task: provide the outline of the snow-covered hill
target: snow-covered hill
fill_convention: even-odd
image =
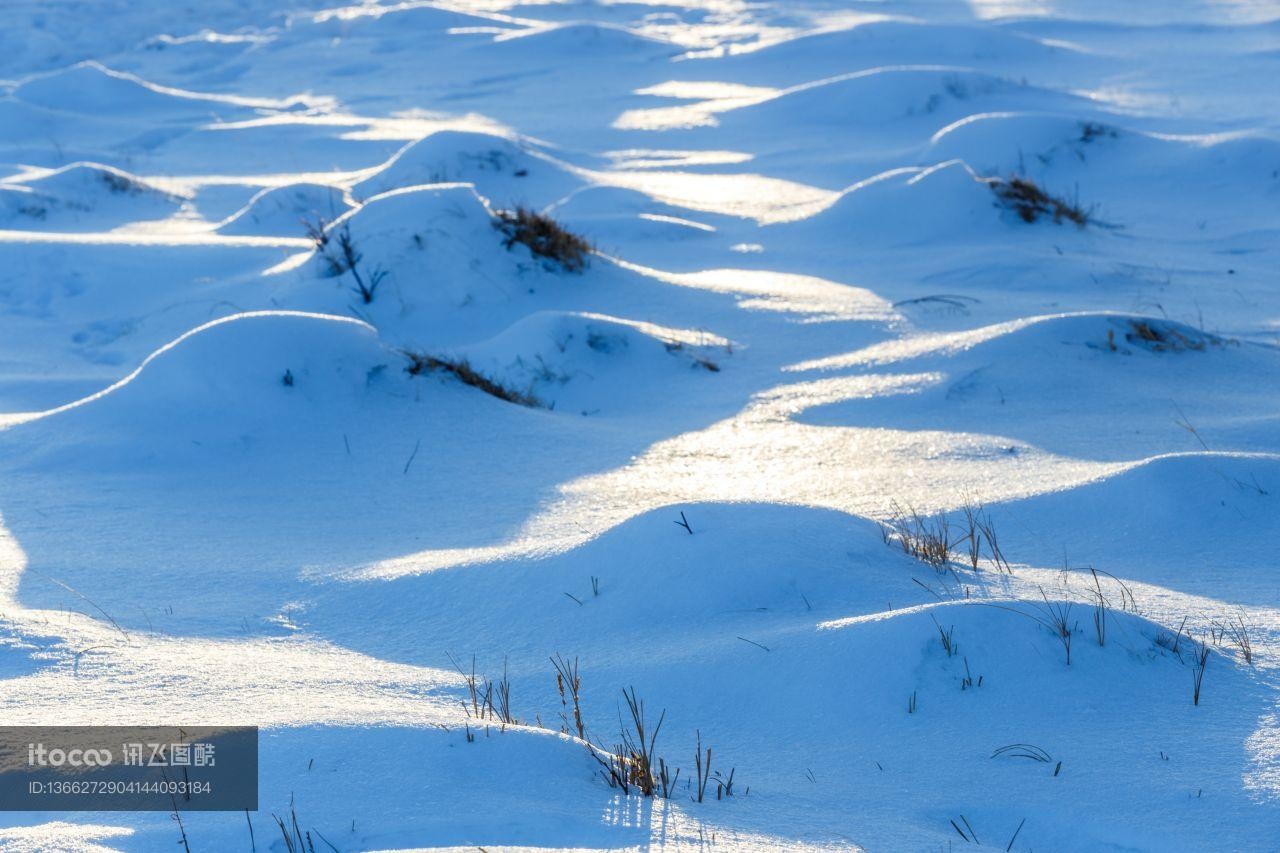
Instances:
[[[687,0],[520,2],[8,0],[0,33],[0,708],[8,724],[256,724],[262,728],[259,812],[248,813],[28,813],[0,816],[0,851],[290,850],[271,816],[295,818],[317,850],[1277,850],[1280,840],[1280,134],[1280,11],[1264,0],[886,2]],[[654,752],[678,778],[664,798],[609,785],[606,754],[629,724],[623,690],[634,690],[659,733]],[[581,727],[558,689],[554,662],[579,666]],[[472,666],[510,701],[482,708],[468,698]],[[697,793],[701,744],[712,748],[711,783]]]

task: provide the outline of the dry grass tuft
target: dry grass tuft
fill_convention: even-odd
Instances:
[[[466,359],[453,359],[406,351],[403,353],[409,361],[405,371],[412,375],[422,375],[429,372],[442,371],[449,373],[465,384],[502,400],[530,407],[541,407],[542,403],[530,392],[514,389],[484,375],[473,368]]]
[[[147,187],[125,175],[105,170],[99,174],[102,181],[113,194],[137,195],[143,192]]]
[[[1051,216],[1055,224],[1067,220],[1082,228],[1092,221],[1092,211],[1081,207],[1076,200],[1069,201],[1052,195],[1028,178],[1014,175],[1008,178],[990,178],[986,180],[1002,206],[1015,212],[1024,222],[1034,223],[1044,216]]]
[[[1215,621],[1211,632],[1216,644],[1221,645],[1224,639],[1236,646],[1239,650],[1246,664],[1252,665],[1254,661],[1254,652],[1250,627],[1242,610],[1235,618],[1227,620],[1226,624]]]
[[[520,721],[513,714],[510,701],[510,692],[511,688],[505,658],[502,678],[495,682],[484,676],[477,675],[475,657],[472,658],[470,671],[464,670],[461,663],[450,653],[448,659],[466,683],[468,694],[462,705],[468,717],[486,724],[498,723],[502,729],[507,725],[518,725]],[[473,740],[468,728],[468,740]]]
[[[1084,143],[1090,143],[1097,139],[1112,138],[1117,138],[1119,134],[1115,129],[1101,123],[1089,121],[1080,122],[1080,131],[1079,142]]]
[[[543,258],[559,263],[567,272],[579,272],[586,267],[588,258],[594,251],[594,247],[583,238],[567,230],[551,217],[520,205],[513,210],[499,211],[494,225],[505,233],[504,245],[509,249],[518,243],[527,246],[535,257]]]
[[[937,571],[942,572],[948,568],[950,557],[949,523],[945,516],[925,517],[911,507],[905,510],[895,503],[892,508],[890,519],[883,525],[882,530],[886,543],[896,540],[905,553],[930,565]]]
[[[978,572],[984,541],[992,563],[996,570],[1012,574],[1012,570],[1001,549],[991,516],[980,502],[969,498],[961,508],[963,528],[961,537],[952,544],[953,546],[964,544],[967,557],[974,572]]]
[[[644,797],[653,797],[656,791],[667,797],[675,782],[670,778],[665,762],[656,755],[656,742],[665,718],[665,710],[660,714],[655,727],[649,729],[644,706],[633,687],[622,692],[630,717],[630,724],[621,725],[620,740],[611,750],[592,750],[591,754],[601,766],[601,776],[612,787],[619,788],[627,795],[633,788]]]
[[[1204,351],[1208,345],[1220,345],[1222,340],[1210,334],[1193,332],[1188,334],[1173,325],[1154,320],[1133,319],[1128,321],[1131,331],[1126,334],[1126,339],[1130,342],[1155,352]]]

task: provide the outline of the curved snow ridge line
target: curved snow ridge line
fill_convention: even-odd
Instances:
[[[986,599],[970,599],[937,601],[854,616],[832,619],[817,623],[816,627],[818,631],[839,630],[862,624],[890,621],[898,617],[957,607],[982,606],[992,606],[1002,609],[1011,609],[1008,605],[1027,604],[1027,600],[1014,597],[1001,597]]]
[[[1207,148],[1234,141],[1251,140],[1280,143],[1280,136],[1262,127],[1257,127],[1228,131],[1200,133],[1174,133],[1136,129],[1128,125],[1108,120],[1107,128],[1131,136],[1160,141],[1180,143]],[[930,139],[930,144],[936,146],[947,137],[969,125],[984,121],[1029,118],[1057,119],[1080,123],[1088,121],[1088,117],[1081,114],[1056,110],[998,110],[973,114],[957,120],[936,131]],[[1110,114],[1116,118],[1124,117],[1117,114]]]
[[[1045,614],[1036,610],[1038,603],[1034,597],[1028,599],[1007,595],[997,597],[934,601],[918,605],[854,616],[827,620],[817,624],[817,631],[841,630],[861,625],[890,621],[902,616],[972,607],[992,608],[1042,622],[1046,619]],[[1127,617],[1156,629],[1163,627],[1160,622],[1138,613],[1127,613]],[[1055,597],[1048,600],[1053,602],[1058,596],[1055,592]],[[1066,598],[1069,602],[1075,599]]]
[[[855,625],[886,621],[901,616],[927,612],[940,607],[945,606],[946,602],[931,602],[922,604],[885,611],[881,611],[855,616],[827,620],[817,623],[816,629],[820,631],[844,629]]]
[[[1253,139],[1276,143],[1280,143],[1280,136],[1261,127],[1255,127],[1240,130],[1195,134],[1187,133],[1141,132],[1129,131],[1133,133],[1139,133],[1154,139],[1165,141],[1178,142],[1207,148],[1233,141]]]
[[[762,100],[772,100],[789,95],[844,82],[883,75],[920,72],[934,72],[968,74],[1012,83],[1014,81],[966,66],[931,64],[908,64],[879,66],[854,72],[850,72],[795,85],[778,91],[776,95]]]
[[[903,318],[889,302],[870,290],[809,275],[777,271],[721,268],[685,273],[668,272],[601,253],[596,256],[625,270],[672,285],[742,297],[740,304],[743,308],[810,315],[811,320],[858,320],[886,323],[900,322]]]
[[[473,182],[451,182],[420,184],[396,188],[371,196],[335,219],[326,226],[326,231],[331,231],[348,222],[371,205],[395,197],[427,191],[434,192],[460,190],[468,190],[474,200],[492,217],[496,216],[487,199],[478,193]],[[302,240],[310,249],[315,247],[315,242],[309,239]]]
[[[733,109],[755,106],[792,96],[856,81],[883,79],[890,85],[896,79],[908,79],[909,75],[924,74],[942,74],[955,75],[978,81],[985,81],[986,85],[1007,87],[1048,98],[1055,96],[1069,96],[1076,93],[1034,85],[1000,74],[968,66],[937,64],[903,64],[899,65],[885,65],[837,75],[794,85],[754,98],[744,98],[734,104]]]
[[[0,432],[13,426],[32,422],[66,412],[94,402],[120,390],[137,379],[152,362],[196,335],[226,324],[268,318],[296,318],[352,325],[366,330],[377,337],[377,329],[365,321],[354,318],[313,312],[289,310],[263,310],[235,314],[208,322],[188,331],[151,353],[129,374],[107,387],[80,399],[44,411],[0,416]]]
[[[202,101],[256,109],[286,109],[300,105],[314,107],[330,103],[328,99],[313,99],[303,95],[298,95],[285,99],[260,98],[221,94],[196,92],[157,84],[131,73],[112,69],[94,60],[86,60],[61,69],[33,74],[15,81],[15,94],[25,83],[56,77],[70,70],[81,68],[90,68],[112,78],[135,84],[154,93],[190,101]]]
[[[757,219],[761,225],[777,225],[801,222],[827,212],[846,199],[872,187],[905,176],[911,176],[904,182],[906,186],[913,186],[940,172],[953,168],[963,169],[977,183],[989,182],[961,158],[953,158],[927,166],[905,166],[891,168],[856,182],[838,191],[821,191],[826,196],[813,198],[796,205],[776,205],[781,214]]]
[[[966,162],[960,158],[953,158],[927,166],[908,166],[892,168],[857,182],[837,192],[832,204],[869,187],[899,177],[908,175],[912,176],[906,181],[906,185],[913,185],[924,180],[933,174],[954,167],[961,167],[977,182],[981,182],[983,178]]]
[[[130,189],[169,196],[177,200],[190,200],[192,193],[178,186],[165,186],[163,178],[149,179],[113,166],[95,161],[79,160],[57,168],[27,167],[19,173],[0,179],[0,188],[37,191],[45,189],[44,183],[55,183],[59,177],[73,176],[78,172],[92,173],[104,178],[109,175],[126,183]]]
[[[907,65],[877,66],[780,88],[719,83],[671,81],[637,90],[634,94],[687,100],[691,102],[674,106],[631,109],[624,112],[613,123],[614,128],[628,130],[665,130],[678,128],[715,127],[719,125],[718,115],[773,102],[789,96],[853,81],[901,74],[924,73],[951,73],[977,76],[1014,85],[1013,81],[968,67],[947,65]]]
[[[671,59],[676,58],[684,46],[676,42],[614,23],[579,19],[573,19],[548,23],[544,20],[532,20],[527,27],[505,31],[494,38],[495,44],[506,43],[525,38],[532,38],[568,30],[585,29],[607,32],[632,38],[639,43],[645,43],[672,49]]]
[[[483,196],[476,192],[474,183],[463,181],[448,181],[444,182],[420,184],[394,188],[372,196],[364,200],[359,207],[334,220],[334,225],[353,215],[365,207],[374,202],[402,195],[407,195],[423,191],[470,190],[478,202],[488,208],[486,201]]]
[[[359,207],[347,189],[331,184],[307,182],[296,183],[265,187],[259,190],[241,207],[217,222],[211,223],[211,230],[221,233],[221,229],[244,217],[251,215],[260,203],[278,193],[311,188],[330,190],[341,195],[343,202],[349,206],[348,212]],[[243,235],[247,236],[261,236],[259,235]],[[307,238],[308,243],[313,242]]]
[[[106,245],[153,246],[214,246],[232,248],[257,247],[314,248],[313,241],[303,238],[239,235],[225,236],[211,231],[171,232],[166,233],[133,231],[91,232],[84,233],[8,230],[0,229],[0,243],[85,244]]]
[[[364,19],[375,21],[392,14],[420,9],[432,9],[514,26],[535,26],[544,22],[537,19],[525,18],[489,11],[467,8],[466,4],[457,4],[416,0],[407,0],[395,4],[372,6],[368,5],[339,7],[325,10],[290,14],[287,19],[287,26],[291,26],[297,21],[308,21],[319,24],[334,20],[345,22],[355,22]]]
[[[1045,37],[993,27],[987,22],[942,22],[900,13],[856,12],[843,10],[835,23],[821,24],[817,27],[792,29],[769,38],[747,43],[733,43],[717,51],[708,50],[688,57],[694,59],[709,59],[747,56],[758,53],[766,53],[773,48],[791,46],[795,42],[826,37],[851,35],[862,29],[870,30],[873,37],[884,37],[883,30],[901,27],[904,32],[886,34],[900,38],[910,29],[913,37],[925,36],[934,38],[945,37],[948,41],[958,35],[974,35],[989,41],[994,37],[1005,39],[1007,44],[1020,43],[1030,46],[1043,46],[1091,56],[1106,55],[1087,45],[1059,38]]]
[[[352,187],[364,183],[393,169],[406,157],[415,153],[415,149],[438,135],[450,133],[471,134],[491,137],[511,145],[523,153],[546,162],[559,168],[567,170],[568,166],[533,147],[534,141],[504,127],[484,126],[443,126],[424,135],[408,141],[382,162],[363,169],[354,170],[345,176],[345,182]],[[358,118],[358,122],[368,122]]]
[[[982,112],[969,115],[950,123],[934,133],[930,138],[930,145],[936,146],[947,136],[971,124],[983,121],[999,119],[1033,118],[1066,119],[1076,121],[1082,120],[1079,116],[1057,111],[1006,110]],[[1127,128],[1123,128],[1116,126],[1116,128],[1130,132]]]
[[[256,33],[225,33],[205,28],[198,32],[180,36],[164,33],[155,36],[145,42],[144,46],[158,45],[179,46],[190,44],[250,44],[257,45],[269,43],[272,37]]]
[[[520,529],[505,541],[474,546],[431,549],[336,570],[316,566],[305,568],[301,576],[313,582],[359,583],[394,581],[401,578],[433,572],[490,565],[506,560],[536,559],[580,548],[644,512],[660,510],[664,507],[688,507],[688,501],[669,496],[656,502],[646,501],[642,495],[632,508],[619,510],[591,520],[589,529],[576,520],[565,523],[564,518],[581,518],[582,504],[563,494],[560,503],[527,520]],[[1189,451],[1159,454],[1127,462],[1106,463],[1094,469],[1096,473],[1080,475],[1067,483],[1032,490],[1000,501],[1004,503],[1071,491],[1108,480],[1150,465],[1182,460],[1254,460],[1280,463],[1280,453],[1213,451]],[[799,500],[795,505],[830,508],[827,504]],[[957,503],[950,508],[942,507],[940,511],[959,511],[961,498],[957,497]]]
[[[563,310],[542,310],[525,315],[491,337],[458,347],[459,350],[466,350],[496,342],[512,331],[532,325],[562,321],[571,321],[595,322],[625,328],[638,334],[665,344],[680,344],[693,346],[721,347],[734,343],[729,339],[707,330],[665,326],[646,321],[630,319],[598,312]]]
[[[976,346],[1041,324],[1081,318],[1153,319],[1165,324],[1169,321],[1119,311],[1081,311],[1040,315],[1012,320],[964,331],[925,334],[882,342],[851,353],[806,361],[783,367],[784,372],[803,372],[817,370],[830,370],[862,366],[881,366],[930,355],[949,356],[971,349]]]
[[[493,545],[433,549],[403,556],[384,559],[335,571],[317,567],[304,567],[300,574],[302,579],[315,583],[326,581],[345,583],[357,583],[375,581],[390,581],[432,572],[491,565],[510,560],[524,559],[533,560],[555,556],[580,546],[608,532],[610,527],[586,532],[576,532],[549,536],[538,530],[519,532],[513,540]]]
[[[1001,502],[1006,503],[1036,499],[1047,495],[1067,493],[1088,486],[1111,481],[1121,476],[1133,473],[1148,467],[1160,467],[1181,461],[1243,460],[1248,461],[1260,461],[1280,463],[1280,453],[1268,451],[1205,451],[1184,451],[1163,453],[1125,462],[1110,463],[1109,468],[1094,476],[1054,489],[1047,489],[1023,497]]]
[[[710,173],[653,169],[611,170],[579,166],[556,157],[532,145],[536,141],[513,133],[501,133],[486,129],[481,132],[518,147],[521,152],[590,185],[632,190],[660,203],[687,210],[753,219],[762,224],[785,222],[807,218],[829,208],[841,198],[840,192],[785,179],[750,173]],[[392,167],[417,144],[431,137],[432,133],[406,144],[383,163],[346,175],[353,185],[373,178]],[[388,192],[465,184],[474,187],[471,182],[446,182],[397,188]],[[366,200],[370,201],[388,193],[381,193]]]
[[[763,37],[751,42],[733,42],[702,50],[692,50],[679,58],[683,61],[692,60],[709,60],[730,57],[742,57],[766,52],[773,48],[784,46],[803,39],[850,33],[861,28],[880,23],[929,24],[925,19],[909,15],[845,11],[838,24],[822,24],[812,27],[775,30],[768,38]]]

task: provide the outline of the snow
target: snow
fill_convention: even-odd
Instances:
[[[1280,526],[1280,306],[1276,303],[1280,21],[1268,2],[1179,0],[1158,6],[1071,0],[521,3],[514,0],[134,3],[117,0],[11,0],[0,37],[0,705],[9,724],[256,724],[262,728],[259,812],[182,814],[191,850],[286,849],[270,816],[290,814],[336,850],[1273,850],[1280,833],[1280,596],[1274,543]],[[670,800],[611,789],[587,746],[561,723],[552,656],[579,660],[587,736],[606,749],[617,741],[622,689],[633,687],[662,726],[657,752],[682,775]],[[167,813],[4,813],[0,850],[172,851],[180,833]],[[534,253],[499,218],[519,205],[548,214],[594,247],[582,270]],[[888,527],[911,511],[947,518],[952,562],[940,569],[906,554]],[[475,719],[460,672],[473,658],[483,677],[509,677],[514,724]],[[1015,175],[1080,208],[1087,224],[1022,214],[996,192]],[[699,737],[734,794],[697,803],[688,786]],[[975,568],[964,548],[966,506],[993,524],[1008,572],[986,545]],[[1251,655],[1216,632],[1237,619],[1250,628]],[[1211,649],[1198,704],[1191,649]],[[1052,620],[1069,609],[1069,652]],[[487,394],[476,373],[520,400]]]

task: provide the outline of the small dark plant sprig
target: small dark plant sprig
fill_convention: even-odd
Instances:
[[[1181,661],[1181,642],[1187,618],[1185,615],[1178,629],[1173,635],[1163,631],[1158,632],[1155,637],[1155,644],[1167,649]]]
[[[1096,637],[1099,647],[1105,647],[1106,637],[1107,600],[1102,591],[1097,571],[1091,567],[1090,571],[1094,582],[1094,588],[1092,592],[1094,599],[1094,606],[1093,619]]]
[[[348,222],[335,231],[321,218],[314,221],[303,220],[305,233],[315,246],[317,252],[327,263],[327,274],[331,277],[339,277],[349,272],[355,281],[354,291],[361,297],[363,304],[371,304],[379,286],[389,273],[380,266],[376,266],[370,271],[362,273],[360,267],[363,255],[357,247]]]
[[[659,757],[658,761],[659,765],[659,779],[661,790],[661,796],[664,800],[670,798],[678,783],[680,772],[680,768],[676,768],[673,776],[670,771],[670,767],[663,758]]]
[[[295,809],[291,807],[289,815],[285,818],[272,813],[273,818],[281,832],[286,853],[315,853],[316,849],[315,843],[312,837],[312,832],[330,849],[337,853],[337,848],[317,830],[301,831]]]
[[[1044,604],[1041,610],[1045,617],[1044,622],[1063,646],[1067,665],[1071,664],[1071,647],[1073,636],[1073,627],[1070,620],[1073,603],[1068,601],[1049,600],[1042,587],[1040,590]]]
[[[1253,665],[1254,653],[1249,625],[1242,610],[1236,617],[1229,619],[1224,623],[1220,622],[1214,622],[1214,629],[1220,641],[1225,638],[1238,648],[1246,664]]]
[[[959,820],[964,824],[965,829],[961,829],[961,827],[954,819],[950,819],[950,823],[957,833],[968,843],[981,845],[981,843],[967,820],[962,813]]]
[[[979,523],[979,514],[981,510],[981,506],[972,501],[966,501],[961,509],[964,517],[964,534],[957,544],[964,543],[970,564],[974,572],[979,571],[979,562],[981,554],[982,535]]]
[[[938,632],[942,646],[948,658],[953,657],[959,647],[954,640],[954,625],[947,629],[943,628],[936,618],[934,614],[930,613],[931,618],[934,622]]]
[[[561,713],[562,731],[568,734],[572,730],[580,740],[587,741],[584,721],[581,709],[581,680],[577,656],[571,662],[558,654],[550,659],[556,671],[556,683],[562,706]],[[570,702],[572,706],[572,724],[570,720]]]
[[[1193,701],[1193,705],[1198,706],[1201,695],[1202,685],[1210,653],[1210,645],[1203,639],[1199,641],[1191,640],[1192,646]]]
[[[712,776],[716,784],[716,799],[719,800],[724,798],[733,796],[735,768],[730,768],[727,778],[718,771]]]
[[[961,535],[951,544],[952,548],[963,545],[970,565],[974,572],[978,571],[984,543],[991,562],[997,571],[1013,574],[1000,546],[994,523],[989,513],[982,503],[968,498],[961,507]]]
[[[986,541],[990,557],[997,570],[1012,575],[1012,570],[1000,546],[994,523],[989,513],[984,509],[980,509],[976,522],[979,533]]]
[[[497,722],[504,730],[506,725],[518,725],[519,721],[513,714],[511,706],[511,688],[505,657],[502,678],[496,682],[477,674],[475,657],[472,658],[470,671],[464,670],[460,662],[450,653],[446,653],[451,663],[464,680],[467,690],[467,697],[462,703],[468,718],[488,723]],[[468,724],[468,742],[473,741]]]
[[[695,760],[696,785],[694,789],[696,801],[700,803],[704,801],[706,788],[711,778],[712,749],[708,746],[704,751],[699,730],[696,735]]]

